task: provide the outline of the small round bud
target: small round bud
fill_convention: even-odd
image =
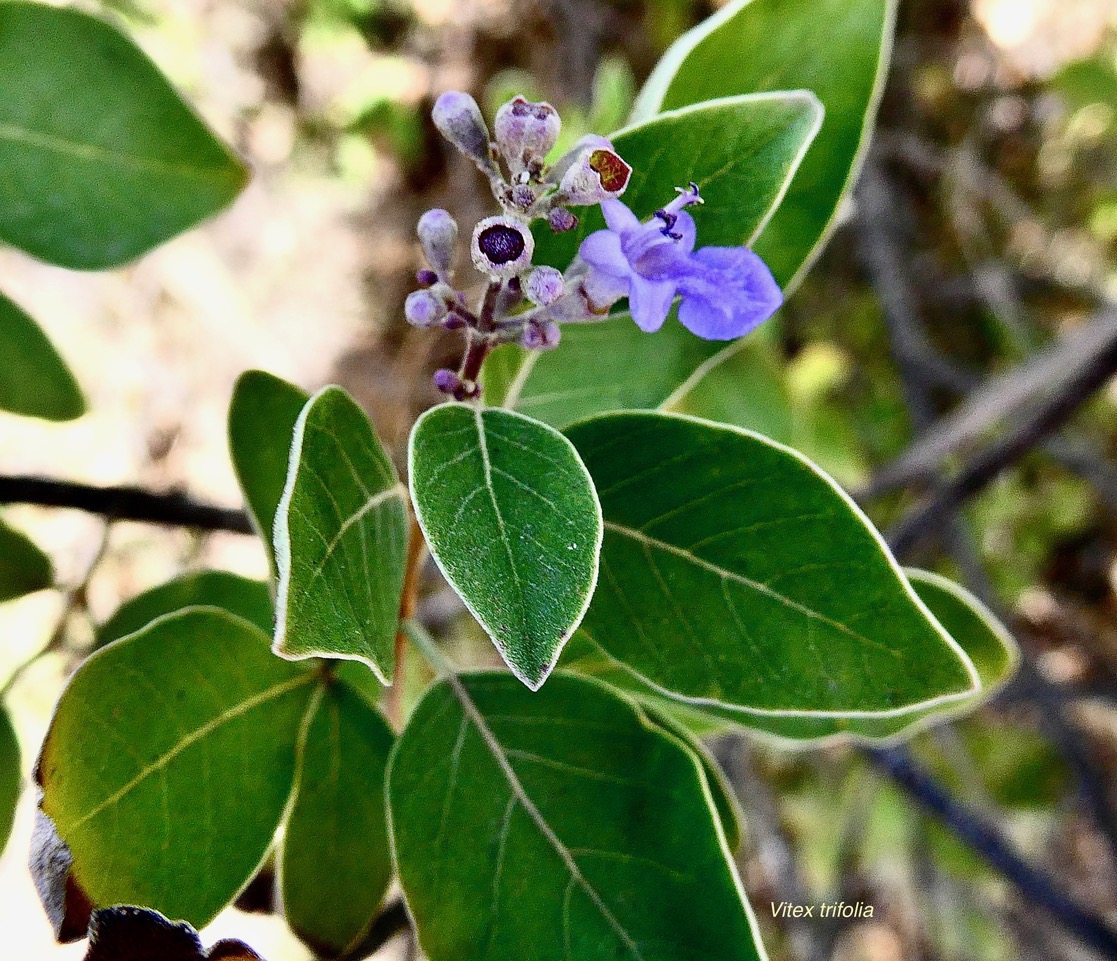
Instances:
[[[443,320],[441,326],[447,330],[460,330],[467,326],[467,321],[460,314],[450,311]]]
[[[529,186],[525,184],[520,184],[513,187],[510,194],[510,198],[513,205],[525,211],[531,208],[537,198],[533,189]]]
[[[420,269],[416,274],[416,282],[425,287],[429,287],[438,282],[438,276],[433,270],[427,269]]]
[[[525,170],[540,168],[546,155],[556,144],[561,128],[561,121],[557,112],[548,102],[534,103],[521,96],[517,96],[499,109],[494,119],[494,129],[497,146],[505,158],[513,175]]]
[[[551,350],[558,346],[561,335],[560,329],[557,324],[549,321],[543,322],[532,321],[526,325],[521,340],[522,346],[530,350]]]
[[[432,119],[440,133],[459,150],[487,172],[494,170],[490,149],[489,133],[480,109],[474,98],[465,92],[448,91],[439,96],[432,110]]]
[[[428,328],[439,324],[447,315],[448,309],[444,301],[428,290],[411,292],[405,300],[404,314],[409,324],[421,328]]]
[[[536,268],[528,275],[524,287],[524,291],[527,297],[533,304],[543,307],[549,306],[557,301],[564,292],[564,279],[562,273],[553,267],[542,266]]]
[[[417,224],[417,234],[426,257],[431,266],[438,275],[446,275],[450,271],[458,235],[458,226],[455,220],[447,211],[437,208],[425,212],[420,218]]]
[[[441,392],[447,394],[453,394],[462,387],[462,380],[455,371],[444,368],[436,371],[432,379],[435,388]]]
[[[578,224],[578,218],[567,209],[560,207],[553,208],[549,215],[549,223],[553,231],[557,233],[573,230]]]
[[[521,223],[509,217],[498,216],[486,218],[480,222],[474,230],[471,248],[473,262],[479,271],[493,277],[508,278],[520,273],[530,265],[534,251],[534,239],[529,229]]]
[[[601,147],[586,147],[564,173],[559,185],[560,191],[571,205],[580,206],[598,203],[604,200],[620,196],[627,187],[632,169],[612,148]]]

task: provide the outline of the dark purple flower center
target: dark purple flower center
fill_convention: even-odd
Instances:
[[[478,248],[491,263],[500,266],[517,260],[525,251],[525,241],[521,231],[513,227],[501,224],[494,224],[482,230],[478,237]]]

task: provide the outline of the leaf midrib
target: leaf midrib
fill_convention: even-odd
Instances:
[[[0,123],[0,140],[26,147],[49,151],[62,155],[95,162],[111,167],[123,167],[159,175],[175,175],[190,179],[206,181],[226,181],[232,184],[240,183],[243,174],[237,166],[217,168],[202,168],[114,151],[92,144],[75,142],[62,137],[31,130],[9,123]]]
[[[514,797],[521,805],[545,839],[563,862],[573,881],[580,886],[621,941],[634,961],[646,961],[635,941],[609,909],[601,896],[581,871],[570,850],[557,835],[528,794],[499,741],[465,687],[456,674],[449,672],[445,677],[469,720],[475,727],[508,783]]]
[[[84,814],[69,822],[58,822],[59,833],[76,830],[104,811],[116,804],[149,777],[164,769],[177,757],[190,747],[207,737],[225,724],[244,716],[253,710],[294,690],[318,682],[315,674],[309,672],[273,685],[217,715],[202,725],[185,735],[169,749],[142,769],[131,779]]]
[[[900,659],[904,658],[902,652],[895,650],[856,631],[852,628],[756,580],[708,561],[685,549],[653,537],[637,529],[611,521],[604,520],[605,529],[622,535],[640,544],[646,549],[656,549],[676,556],[724,580],[732,581],[757,592],[811,619],[816,620],[859,642],[878,649]]]

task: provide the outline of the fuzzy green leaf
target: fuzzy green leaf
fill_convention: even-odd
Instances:
[[[581,620],[596,584],[602,530],[600,510],[590,477],[570,442],[551,427],[509,411],[448,403],[428,411],[417,421],[410,440],[409,473],[416,514],[438,567],[494,641],[501,654],[518,678],[535,691],[546,680],[563,646]]]
[[[842,199],[854,183],[871,128],[890,55],[896,0],[735,0],[675,43],[659,63],[637,101],[633,118],[641,120],[711,99],[767,91],[810,89],[825,107],[825,119],[785,197],[757,243],[756,250],[769,264],[782,285],[792,287],[832,233]]]
[[[425,954],[433,961],[553,961],[557,956],[587,961],[700,961],[756,961],[764,955],[717,816],[702,764],[685,745],[627,701],[598,684],[559,673],[540,693],[529,693],[506,674],[478,674],[440,682],[421,701],[399,741],[389,769],[388,796],[394,848],[403,890]]]
[[[246,622],[213,608],[192,608],[160,619],[140,632],[96,652],[75,674],[58,703],[37,767],[42,816],[32,864],[46,909],[62,939],[83,935],[90,908],[138,903],[201,928],[232,900],[258,868],[272,840],[292,790],[297,740],[317,678],[314,672],[271,656],[265,634]]]
[[[678,700],[759,714],[825,716],[834,714],[896,712],[960,700],[974,692],[979,679],[971,661],[917,597],[870,522],[830,478],[796,452],[749,432],[675,415],[630,412],[603,416],[576,424],[567,431],[597,484],[605,521],[600,585],[582,627],[587,635],[617,660]]]
[[[286,918],[293,931],[321,957],[342,957],[365,937],[383,900],[392,873],[384,797],[385,768],[395,739],[384,718],[357,692],[344,683],[335,683],[327,690],[310,723],[304,747],[294,803],[286,825],[280,863],[282,902]]]
[[[270,635],[273,627],[273,608],[267,584],[224,571],[202,570],[184,574],[127,600],[96,630],[97,645],[101,646],[142,629],[159,617],[193,606],[216,607],[242,618]]]
[[[273,535],[275,517],[286,479],[296,421],[310,398],[302,389],[270,373],[254,370],[243,373],[235,385],[228,415],[228,436],[231,459],[253,523],[269,550],[269,561],[275,563]]]
[[[53,421],[68,421],[81,416],[86,410],[85,401],[80,388],[65,362],[37,323],[17,305],[0,293],[0,356],[4,357],[0,369],[0,409],[21,415],[37,417]]]
[[[394,673],[394,646],[406,561],[408,529],[407,495],[367,416],[345,391],[336,386],[323,389],[306,404],[296,423],[287,480],[276,515],[275,536],[278,577],[274,652],[295,659],[318,656],[358,660],[367,663],[385,685]]]

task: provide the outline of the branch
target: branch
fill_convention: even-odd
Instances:
[[[1062,389],[1037,405],[1028,417],[978,454],[957,475],[938,486],[927,500],[898,522],[888,534],[895,551],[902,553],[917,545],[940,521],[943,516],[983,490],[1005,470],[1016,463],[1047,437],[1062,426],[1088,399],[1117,373],[1117,330],[1098,352],[1086,358],[1076,371],[1063,382]]]
[[[142,521],[207,530],[250,534],[254,532],[248,517],[244,511],[196,501],[184,493],[176,491],[159,493],[132,486],[97,486],[32,476],[0,476],[0,504],[21,503],[75,509],[117,520]]]
[[[1048,876],[1024,862],[997,828],[978,817],[955,799],[902,748],[869,749],[865,752],[872,763],[906,791],[924,810],[931,814],[1007,879],[1031,902],[1043,907],[1082,942],[1109,958],[1117,958],[1117,934],[1095,915],[1084,909],[1052,884]]]

